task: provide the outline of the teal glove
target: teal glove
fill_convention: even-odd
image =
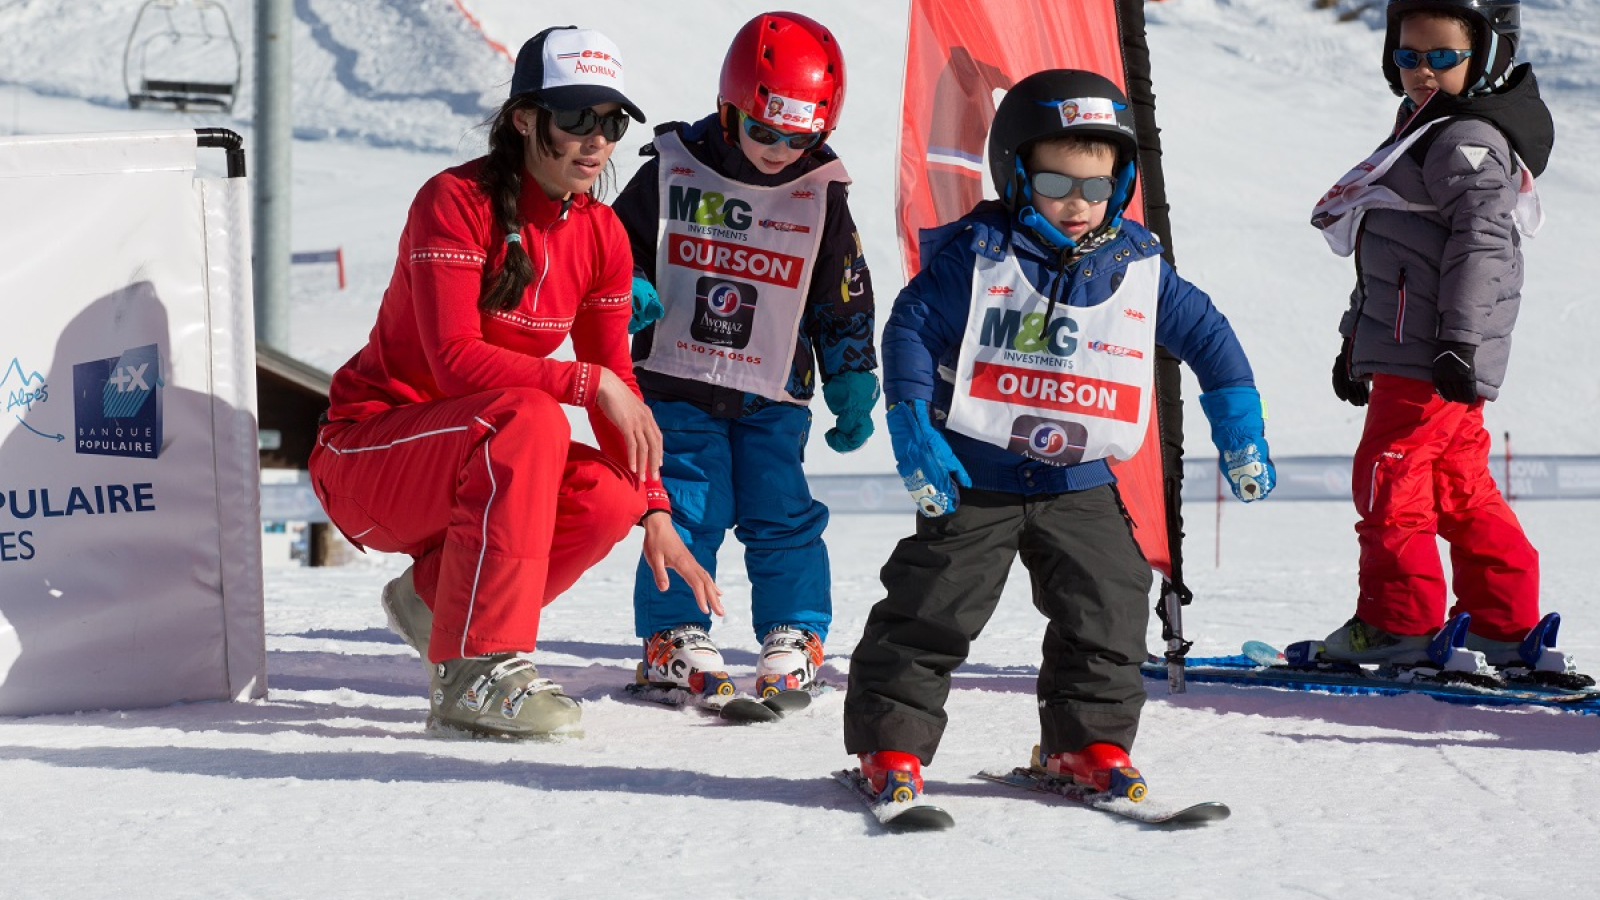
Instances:
[[[650,282],[640,276],[632,279],[632,312],[628,327],[629,334],[635,334],[659,319],[664,315],[664,309],[656,290]]]
[[[1228,480],[1237,499],[1247,503],[1266,498],[1275,486],[1275,470],[1264,434],[1264,420],[1260,396],[1254,387],[1233,387],[1220,389],[1202,394],[1199,399],[1203,410],[1211,425],[1211,437],[1219,453],[1219,469]]]
[[[868,371],[851,371],[837,374],[823,386],[824,398],[829,409],[837,418],[837,426],[825,432],[825,440],[835,452],[845,453],[858,449],[873,433],[874,428],[871,418],[871,412],[880,396],[879,381],[875,373]]]

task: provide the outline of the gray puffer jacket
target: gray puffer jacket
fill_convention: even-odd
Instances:
[[[1380,372],[1429,381],[1441,341],[1476,345],[1475,366],[1479,395],[1492,401],[1503,383],[1523,284],[1521,237],[1513,217],[1521,174],[1512,158],[1513,147],[1535,177],[1544,170],[1553,141],[1553,125],[1530,68],[1523,64],[1499,93],[1475,98],[1435,95],[1418,114],[1407,100],[1391,144],[1440,119],[1379,181],[1410,203],[1432,209],[1367,211],[1357,245],[1357,284],[1340,325],[1341,334],[1354,337],[1350,361],[1352,374],[1360,378]]]

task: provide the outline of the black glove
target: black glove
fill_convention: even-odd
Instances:
[[[1476,346],[1455,342],[1441,342],[1440,351],[1433,361],[1433,383],[1438,395],[1448,402],[1471,404],[1478,399],[1474,362]]]
[[[1363,407],[1369,402],[1369,388],[1366,381],[1350,375],[1351,338],[1346,338],[1333,366],[1332,377],[1333,390],[1339,399],[1357,407]]]

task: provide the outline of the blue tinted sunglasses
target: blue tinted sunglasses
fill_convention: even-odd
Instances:
[[[1472,56],[1472,50],[1437,49],[1424,52],[1405,48],[1394,50],[1393,58],[1396,65],[1401,69],[1410,70],[1418,68],[1425,58],[1428,67],[1435,71],[1448,70],[1460,64]]]
[[[821,143],[824,135],[820,132],[810,132],[795,134],[787,134],[771,128],[756,121],[742,111],[739,113],[744,133],[757,143],[766,146],[771,146],[784,141],[789,147],[796,150],[808,150]]]

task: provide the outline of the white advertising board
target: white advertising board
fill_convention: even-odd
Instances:
[[[0,421],[0,715],[151,706],[201,699],[246,699],[265,695],[265,679],[248,195],[245,178],[203,178],[196,170],[199,140],[194,132],[0,137],[0,400],[5,403]]]

